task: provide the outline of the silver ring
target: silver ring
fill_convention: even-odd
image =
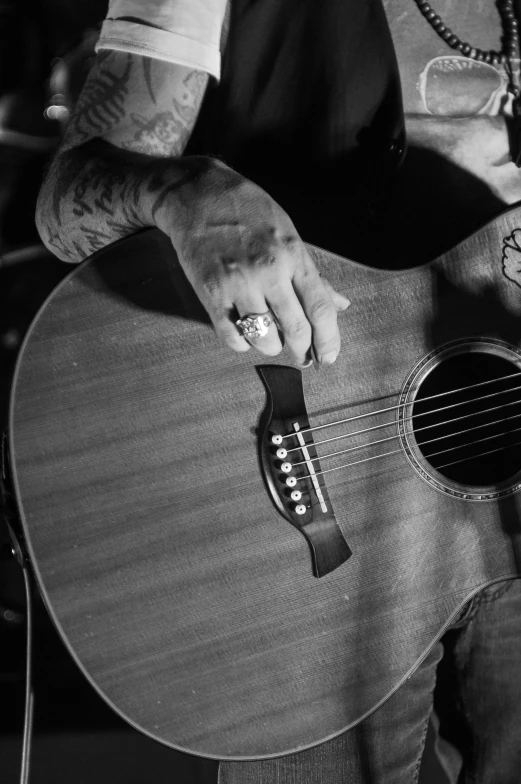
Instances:
[[[267,312],[260,314],[249,314],[237,320],[236,323],[245,338],[250,339],[257,339],[266,335],[273,320],[269,310]]]

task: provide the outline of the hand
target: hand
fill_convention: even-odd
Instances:
[[[166,199],[155,221],[171,238],[184,271],[209,315],[220,339],[234,350],[242,353],[253,346],[266,355],[277,355],[282,349],[281,336],[298,365],[306,366],[311,358],[311,346],[318,362],[327,365],[334,363],[340,349],[340,336],[337,324],[337,311],[348,307],[349,301],[322,279],[288,215],[266,192],[217,160],[196,158],[192,161],[207,162],[195,175],[186,177],[170,188],[170,198]],[[235,322],[241,316],[263,313],[270,309],[275,318],[266,335],[248,342],[241,334]]]

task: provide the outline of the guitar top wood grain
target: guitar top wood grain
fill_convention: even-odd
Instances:
[[[267,397],[255,366],[264,363],[255,351],[238,356],[221,346],[184,277],[167,238],[152,229],[95,254],[61,284],[37,316],[21,352],[13,387],[9,433],[14,482],[30,554],[48,609],[74,658],[99,692],[130,724],[167,745],[204,756],[235,759],[276,756],[313,745],[355,724],[389,696],[416,667],[466,600],[484,585],[519,574],[519,493],[491,502],[467,501],[436,490],[413,469],[397,438],[394,454],[323,475],[336,519],[354,555],[321,580],[313,576],[307,541],[278,513],[264,485],[258,461],[255,431]],[[483,336],[521,349],[521,288],[504,270],[504,240],[521,225],[521,212],[514,210],[501,216],[457,248],[427,266],[398,273],[373,270],[311,247],[321,271],[353,303],[341,320],[343,348],[334,367],[304,373],[305,402],[312,427],[366,413],[365,428],[383,421],[377,410],[393,406],[411,369],[426,355],[450,341]],[[397,435],[395,411],[389,411],[389,433]],[[346,424],[331,426],[328,436],[345,433]],[[329,458],[328,467],[340,466],[346,455]],[[320,457],[332,452],[329,443],[316,447]],[[368,456],[377,455],[382,446],[368,446]],[[273,364],[289,364],[283,353]]]

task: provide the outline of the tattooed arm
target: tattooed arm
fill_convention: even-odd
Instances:
[[[64,261],[80,261],[106,245],[145,226],[157,226],[170,237],[187,276],[209,314],[220,338],[237,352],[251,348],[234,324],[238,315],[264,312],[270,307],[278,320],[254,346],[267,355],[278,354],[282,348],[281,335],[299,365],[309,362],[311,343],[318,361],[329,364],[335,360],[341,343],[335,314],[349,303],[322,279],[286,212],[263,190],[214,158],[182,156],[201,104],[209,76],[181,66],[130,54],[111,51],[98,55],[64,139],[41,190],[37,210],[37,225],[45,245]]]
[[[36,221],[43,242],[62,260],[77,262],[104,246],[145,226],[155,224],[149,210],[153,207],[152,194],[149,190],[152,177],[156,183],[159,173],[181,155],[194,126],[208,80],[208,75],[182,66],[120,52],[103,51],[98,54],[69,125],[62,145],[51,165],[39,196]]]

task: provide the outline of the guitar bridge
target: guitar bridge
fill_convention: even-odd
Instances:
[[[352,553],[338,525],[325,484],[320,474],[321,470],[317,452],[313,442],[304,397],[301,372],[295,368],[272,365],[257,368],[268,394],[268,400],[259,431],[259,450],[262,469],[267,488],[274,503],[281,515],[304,535],[311,549],[313,571],[316,577],[321,577],[333,571],[346,561]]]

